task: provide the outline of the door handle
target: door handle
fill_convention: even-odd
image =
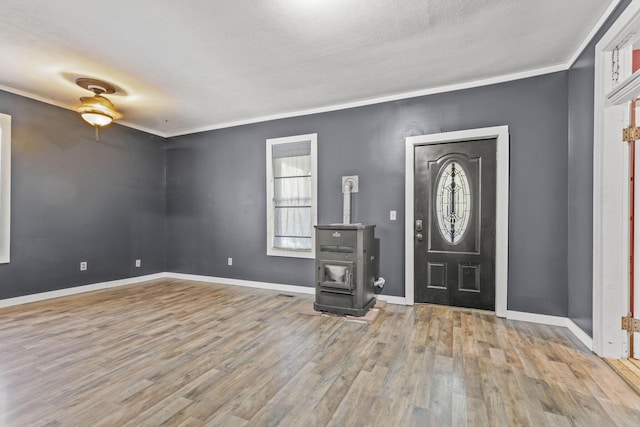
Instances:
[[[423,228],[422,221],[423,220],[416,220],[415,224],[415,228],[416,232],[421,232]]]
[[[415,234],[417,235],[415,236],[418,242],[422,242],[423,241],[423,237],[422,234],[418,233],[419,234]]]

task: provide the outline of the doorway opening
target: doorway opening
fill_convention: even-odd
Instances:
[[[621,318],[633,312],[633,307],[640,306],[638,291],[633,298],[631,290],[638,287],[639,274],[634,274],[630,260],[633,253],[639,254],[638,224],[636,220],[635,233],[630,224],[632,199],[639,200],[640,186],[636,185],[632,193],[631,172],[638,176],[638,152],[633,153],[630,144],[623,141],[622,129],[632,126],[633,101],[640,95],[640,71],[633,72],[633,50],[640,48],[640,2],[632,2],[596,45],[595,53],[594,108],[593,228],[593,349],[599,356],[615,359],[640,356],[640,347],[637,338],[634,348],[630,348],[631,334],[621,328]],[[635,163],[635,171],[630,170]]]
[[[495,160],[496,164],[495,173],[495,313],[500,317],[506,317],[507,313],[508,250],[508,211],[509,189],[509,139],[508,126],[494,127],[466,130],[426,135],[414,136],[406,138],[405,183],[405,297],[407,304],[415,304],[415,247],[414,243],[416,236],[415,226],[417,218],[415,218],[415,174],[416,147],[423,146],[434,146],[453,143],[478,141],[495,140]],[[450,168],[451,160],[442,166]]]

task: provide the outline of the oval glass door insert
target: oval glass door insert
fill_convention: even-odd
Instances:
[[[441,170],[437,182],[437,187],[435,204],[438,227],[445,241],[454,244],[459,243],[468,227],[471,211],[471,198],[469,181],[465,172],[461,165],[457,161],[447,162]]]

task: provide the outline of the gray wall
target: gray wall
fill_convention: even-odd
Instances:
[[[11,264],[0,264],[0,299],[164,271],[164,152],[161,147],[163,139],[117,125],[111,125],[100,132],[101,141],[97,144],[93,128],[82,121],[76,113],[12,94],[0,91],[0,112],[12,115],[12,181]],[[79,261],[89,261],[89,271],[79,272]],[[135,258],[143,259],[142,269],[133,267]]]
[[[333,112],[267,122],[173,138],[167,142],[167,271],[307,286],[313,286],[313,261],[266,256],[265,139],[318,132],[319,198],[319,223],[340,222],[342,202],[340,176],[360,175],[360,192],[353,196],[353,221],[377,225],[376,234],[381,240],[381,273],[387,280],[385,294],[400,296],[404,295],[404,141],[406,136],[509,124],[511,133],[510,230],[508,309],[561,316],[567,316],[567,72],[562,72],[507,83]],[[389,210],[398,211],[398,221],[389,221]],[[234,266],[226,266],[227,257],[234,257]]]
[[[624,0],[619,6],[569,70],[569,102],[568,145],[569,160],[568,167],[568,212],[569,218],[568,227],[568,315],[577,325],[592,336],[593,326],[592,256],[593,248],[593,166],[595,45],[615,20],[629,4],[630,0]]]
[[[319,133],[319,222],[327,223],[341,220],[340,175],[357,174],[361,176],[361,191],[353,197],[355,221],[377,224],[377,235],[381,238],[382,274],[388,279],[385,294],[403,296],[404,138],[410,135],[509,124],[511,137],[509,309],[570,317],[587,332],[592,330],[591,252],[592,223],[593,74],[594,46],[599,34],[569,71],[490,86],[334,112],[267,122],[164,140],[116,125],[103,129],[100,143],[94,142],[92,129],[82,122],[75,113],[0,91],[0,111],[13,115],[12,263],[0,266],[0,299],[167,270],[179,272],[308,286],[313,286],[313,261],[265,256],[265,139],[311,132]],[[89,260],[89,272],[79,272],[78,262]],[[133,259],[143,258],[143,269],[133,269]],[[389,210],[397,210],[399,221],[388,221]],[[227,256],[235,258],[233,267],[226,266]],[[168,180],[164,188],[165,160]],[[616,15],[629,3],[625,0]]]

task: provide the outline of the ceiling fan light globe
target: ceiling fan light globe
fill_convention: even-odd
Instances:
[[[87,122],[93,126],[103,127],[107,125],[112,122],[112,118],[110,116],[97,112],[84,112],[86,113],[81,113],[81,117]]]
[[[84,120],[94,126],[105,126],[112,122],[115,117],[116,117],[117,113],[113,104],[106,98],[99,95],[97,95],[90,97],[85,97],[81,98],[81,105],[77,111],[78,111]]]

